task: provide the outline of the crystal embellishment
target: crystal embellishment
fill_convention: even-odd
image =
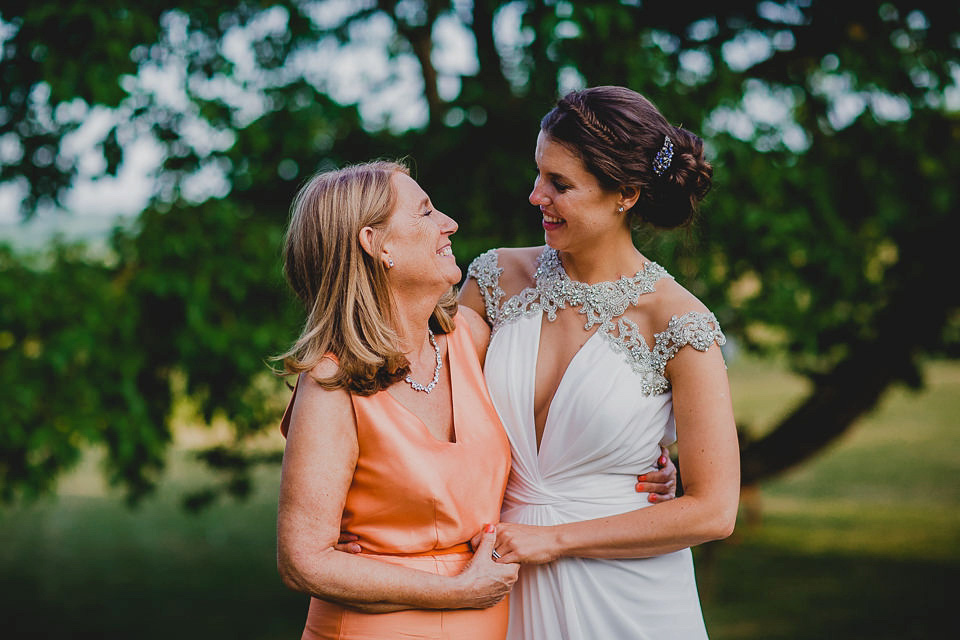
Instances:
[[[653,167],[654,173],[658,176],[662,176],[669,168],[671,164],[674,152],[674,146],[669,136],[665,136],[664,144],[654,157]]]
[[[579,306],[579,313],[586,316],[584,330],[600,324],[599,331],[615,351],[620,352],[640,379],[641,392],[645,395],[656,395],[670,390],[670,384],[664,375],[666,364],[682,347],[689,345],[700,351],[706,351],[714,342],[722,346],[726,341],[714,313],[694,311],[672,316],[665,331],[654,334],[654,348],[650,348],[636,324],[623,315],[630,305],[636,305],[642,295],[654,292],[656,281],[671,277],[663,267],[652,262],[632,277],[590,285],[570,279],[564,271],[556,250],[547,247],[539,257],[534,286],[526,288],[500,305],[505,293],[499,285],[501,271],[495,250],[488,251],[474,260],[468,268],[468,276],[476,280],[483,297],[488,320],[492,327],[491,338],[503,326],[521,317],[545,312],[548,321],[555,321],[559,309]]]
[[[434,334],[428,327],[428,334],[429,340],[435,352],[436,360],[436,365],[433,378],[430,383],[424,386],[413,380],[409,374],[405,378],[405,382],[411,386],[415,391],[420,391],[429,394],[436,386],[439,380],[439,376],[442,365],[442,355],[435,339]]]

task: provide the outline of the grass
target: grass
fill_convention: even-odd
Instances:
[[[815,459],[744,496],[741,520],[731,540],[695,549],[703,609],[713,640],[836,638],[934,638],[953,625],[953,587],[960,579],[960,443],[956,415],[960,405],[960,363],[931,363],[927,369],[928,384],[921,393],[892,389],[878,408]],[[171,456],[166,482],[157,494],[132,511],[98,477],[96,451],[62,482],[57,495],[34,504],[0,509],[0,602],[6,618],[2,638],[287,638],[300,637],[307,599],[282,587],[274,567],[277,468],[263,470],[249,501],[218,504],[196,516],[182,510],[179,497],[205,479],[205,473],[187,454],[197,443],[197,431],[185,430]],[[758,431],[768,428],[805,392],[803,383],[770,363],[736,360],[729,368],[738,418]]]
[[[919,393],[899,388],[890,390],[878,407],[814,460],[765,484],[757,494],[744,494],[738,530],[728,542],[697,548],[698,576],[706,619],[714,640],[739,639],[887,638],[910,639],[942,637],[944,629],[951,628],[956,599],[952,589],[960,578],[960,438],[956,414],[960,406],[960,365],[938,361],[927,366],[927,386]],[[738,416],[762,432],[791,405],[777,402],[777,396],[797,400],[806,390],[802,383],[764,363],[746,362],[730,369]]]

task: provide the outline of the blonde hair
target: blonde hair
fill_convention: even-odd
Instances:
[[[307,318],[300,336],[289,350],[274,359],[282,360],[287,375],[310,371],[328,354],[334,355],[339,365],[336,373],[326,378],[315,378],[326,389],[344,388],[360,395],[369,395],[386,388],[408,374],[409,363],[401,350],[396,324],[396,311],[385,268],[379,255],[386,237],[387,223],[396,205],[397,197],[391,178],[397,172],[409,175],[408,167],[398,162],[373,161],[315,175],[300,190],[294,199],[284,247],[284,272],[292,289],[306,309]],[[457,308],[455,291],[451,288],[439,301],[430,320],[433,331],[448,333],[454,329],[453,317]],[[360,230],[368,226],[375,230],[372,257],[359,243]]]

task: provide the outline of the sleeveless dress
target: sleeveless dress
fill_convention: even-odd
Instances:
[[[670,277],[662,267],[652,262],[632,278],[590,285],[569,280],[555,250],[547,247],[539,258],[534,285],[503,302],[504,292],[499,285],[500,269],[495,251],[486,252],[471,263],[467,274],[478,282],[493,330],[484,369],[489,391],[509,437],[513,461],[500,520],[533,525],[550,525],[600,518],[651,506],[645,493],[634,492],[635,476],[655,469],[661,446],[672,444],[676,437],[669,383],[664,376],[665,364],[679,349],[688,344],[702,351],[726,341],[713,314],[694,312],[674,317],[650,348],[625,311],[662,278]],[[525,565],[511,594],[509,640],[670,639],[706,639],[690,549],[654,557],[638,559],[563,558],[545,565]],[[550,406],[538,454],[535,431],[533,399],[541,323],[555,319],[558,309],[578,305],[588,328],[600,325],[569,363]]]
[[[359,455],[342,516],[341,528],[359,536],[364,555],[386,562],[441,575],[458,575],[473,556],[466,542],[487,523],[497,523],[510,463],[510,450],[504,431],[489,397],[467,323],[460,319],[455,330],[446,336],[452,390],[455,443],[435,439],[421,420],[384,390],[367,397],[350,394],[356,417]],[[489,609],[413,610],[379,614],[358,613],[332,602],[312,598],[302,639],[341,639],[348,640],[395,638],[488,640],[505,638],[508,610],[507,598]],[[292,397],[280,429],[285,434],[293,401]]]

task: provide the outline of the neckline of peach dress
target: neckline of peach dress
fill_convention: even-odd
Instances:
[[[439,445],[456,445],[460,443],[460,434],[457,426],[459,422],[457,418],[458,411],[456,399],[458,395],[456,387],[459,376],[454,374],[454,367],[460,363],[453,355],[453,345],[455,341],[450,339],[451,333],[444,334],[448,364],[446,374],[450,384],[450,400],[452,409],[451,414],[453,439],[445,441],[434,436],[424,421],[413,411],[391,393],[388,388],[382,391],[391,401],[402,409],[406,414],[420,425],[422,434],[431,441]]]
[[[453,441],[445,441],[434,437],[425,423],[417,415],[385,389],[367,398],[372,398],[382,393],[389,397],[389,401],[397,405],[411,418],[416,421],[422,434],[430,442],[439,446],[450,446],[460,444],[463,436],[457,426],[462,423],[458,419],[459,412],[455,400],[459,395],[457,389],[460,385],[460,379],[464,376],[455,374],[454,370],[466,365],[452,353],[460,348],[459,341],[450,338],[459,332],[455,330],[445,335],[446,349],[448,361],[447,374],[450,382],[453,429]],[[280,427],[281,434],[286,438],[291,412],[300,382],[299,374],[289,401],[281,420]],[[332,353],[323,355],[338,364],[340,360]],[[464,322],[463,332],[470,336],[469,326]],[[472,349],[472,337],[467,338]],[[457,323],[457,329],[461,329],[461,325]],[[456,323],[459,314],[453,319]],[[456,349],[450,348],[457,344]]]

